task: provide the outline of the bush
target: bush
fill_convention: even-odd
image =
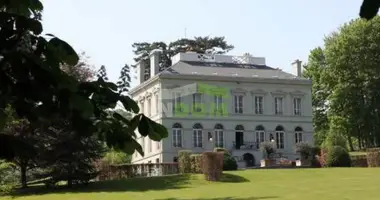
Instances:
[[[260,145],[260,149],[263,153],[264,155],[262,156],[266,159],[270,159],[272,156],[276,151],[276,147],[274,143],[272,142],[262,142]]]
[[[223,148],[216,148],[215,147],[214,152],[222,152],[224,153],[223,164],[223,169],[224,171],[228,171],[237,170],[237,164],[236,160],[232,157],[228,150]]]
[[[123,152],[114,150],[109,150],[105,155],[102,160],[103,162],[112,165],[122,164],[126,164],[130,163],[131,159],[130,155],[127,154]]]
[[[312,154],[312,146],[306,142],[301,142],[296,144],[296,152],[300,154],[301,156],[301,160],[307,160],[311,159],[313,155]]]
[[[192,153],[190,150],[180,150],[178,154],[178,161],[179,169],[180,173],[191,173],[191,161],[190,157]]]
[[[367,149],[367,159],[368,167],[380,167],[380,149],[378,148],[373,148],[371,149]]]
[[[351,161],[350,156],[347,150],[344,148],[340,146],[332,146],[334,147],[329,148],[327,153],[326,162],[326,166],[331,167],[350,167],[351,165]]]
[[[200,154],[193,154],[190,156],[191,164],[191,172],[194,173],[202,173],[202,158]]]
[[[350,156],[351,158],[351,166],[354,167],[368,167],[367,158],[367,156],[365,155],[354,155]]]
[[[332,132],[330,131],[328,134],[326,139],[324,143],[323,142],[323,147],[326,148],[330,148],[335,146],[339,146],[347,150],[348,151],[347,141],[345,137],[342,135],[338,133]]]
[[[2,160],[0,160],[0,193],[4,193],[9,192],[14,188],[18,181],[16,176],[15,175],[15,165],[12,163],[6,162]]]
[[[211,181],[216,181],[220,180],[222,174],[223,168],[223,159],[224,153],[220,152],[205,152],[203,153],[202,154],[202,171],[204,175],[206,180]]]

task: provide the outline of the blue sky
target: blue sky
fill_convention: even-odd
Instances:
[[[311,49],[318,46],[322,45],[324,36],[335,30],[342,24],[357,17],[362,0],[218,0],[97,0],[44,0],[43,24],[45,33],[51,33],[70,43],[78,52],[85,51],[90,58],[90,63],[98,67],[103,64],[107,67],[107,72],[110,79],[116,82],[121,68],[125,63],[134,64],[131,43],[145,41],[163,41],[167,42],[185,37],[185,29],[187,38],[198,36],[225,36],[227,41],[236,47],[230,54],[239,55],[248,52],[255,56],[266,57],[267,65],[280,68],[286,71],[290,71],[290,63],[298,58],[305,62]]]

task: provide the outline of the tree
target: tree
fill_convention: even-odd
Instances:
[[[123,68],[121,70],[119,80],[117,83],[118,88],[119,92],[119,93],[128,92],[130,88],[130,84],[131,80],[130,75],[130,69],[129,65],[125,64]]]
[[[81,82],[86,82],[92,80],[95,74],[95,72],[93,68],[94,67],[89,64],[88,58],[85,53],[86,52],[82,52],[79,57],[79,60],[77,64],[75,65],[69,65],[65,64],[61,65],[61,69],[69,75],[75,77],[76,77],[77,80]],[[106,74],[105,70],[104,73]],[[107,80],[109,79],[104,79]]]
[[[101,78],[105,81],[108,81],[108,78],[105,66],[103,64],[98,71],[97,77],[100,78]]]
[[[175,41],[168,44],[161,42],[155,42],[151,43],[145,42],[139,43],[135,43],[131,46],[135,49],[133,51],[136,56],[134,59],[135,62],[145,61],[146,63],[147,65],[145,72],[145,79],[148,79],[150,76],[150,67],[149,62],[146,62],[149,58],[149,54],[154,50],[160,50],[159,68],[159,72],[164,70],[172,65],[171,58],[173,56],[180,52],[184,52],[191,51],[204,54],[204,53],[211,54],[223,54],[233,49],[235,46],[230,45],[226,42],[224,37],[215,37],[211,38],[207,36],[205,37],[196,37],[193,39],[180,39]]]
[[[63,118],[69,121],[73,129],[82,137],[90,137],[97,135],[99,139],[104,140],[110,148],[121,149],[131,154],[136,150],[143,155],[143,151],[136,139],[135,131],[136,127],[142,136],[148,136],[153,140],[158,141],[167,136],[168,133],[164,126],[156,123],[142,114],[138,114],[139,110],[137,103],[127,96],[118,93],[116,84],[100,78],[94,81],[84,82],[79,81],[62,71],[61,67],[63,63],[74,67],[78,62],[79,58],[77,54],[69,44],[51,34],[41,36],[43,29],[40,19],[43,8],[43,4],[39,1],[33,1],[1,1],[0,6],[3,12],[0,13],[0,71],[0,131],[4,128],[7,116],[4,109],[9,105],[16,111],[18,116],[26,119],[33,124],[39,122],[49,122],[53,119]],[[5,145],[1,145],[0,158],[14,155],[11,142],[15,142],[14,137],[10,136],[4,136],[0,134],[0,143]],[[108,117],[107,110],[115,108],[117,102],[121,102],[125,110],[136,114],[130,121],[115,112],[113,118]]]

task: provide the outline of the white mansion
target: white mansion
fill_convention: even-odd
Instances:
[[[293,159],[297,157],[294,150],[295,144],[301,141],[313,142],[311,91],[311,81],[301,77],[302,70],[301,61],[296,60],[293,64],[294,75],[266,66],[265,58],[246,56],[214,55],[199,54],[191,52],[177,54],[172,59],[172,66],[159,73],[159,52],[155,51],[150,56],[150,63],[151,77],[144,81],[144,73],[146,65],[142,62],[138,63],[137,72],[138,85],[130,91],[132,98],[138,102],[142,112],[153,120],[164,125],[169,130],[169,137],[159,142],[152,141],[147,137],[138,139],[144,150],[146,156],[142,157],[136,152],[132,155],[132,163],[142,163],[171,162],[176,161],[179,150],[191,150],[195,152],[211,151],[216,147],[222,147],[231,151],[238,161],[245,159],[253,159],[255,164],[259,164],[262,154],[259,149],[259,144],[264,141],[273,141],[283,156]]]

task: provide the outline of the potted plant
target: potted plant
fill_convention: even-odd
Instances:
[[[272,142],[262,142],[260,145],[260,150],[262,151],[263,155],[263,159],[261,161],[261,167],[268,167],[272,166],[274,162],[273,160],[273,156],[276,151],[276,148],[274,143]]]
[[[300,154],[300,159],[297,159],[296,162],[296,166],[311,166],[312,154],[312,146],[306,142],[299,142],[301,143],[297,143],[295,147],[296,151],[296,152]]]

